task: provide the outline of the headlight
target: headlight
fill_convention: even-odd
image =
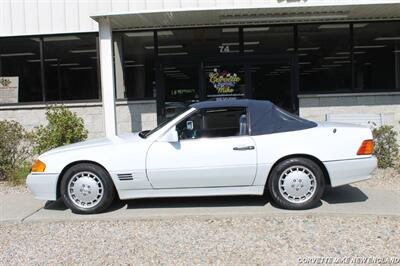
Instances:
[[[44,172],[46,168],[45,162],[44,164],[43,162],[39,160],[35,160],[34,164],[32,165],[31,172]]]

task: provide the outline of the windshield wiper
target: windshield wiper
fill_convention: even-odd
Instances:
[[[143,130],[145,131],[140,131],[138,134],[139,136],[143,138],[147,138],[147,137],[149,134],[150,130]]]
[[[146,137],[145,131],[142,131],[137,134],[140,136],[140,137],[145,139]]]

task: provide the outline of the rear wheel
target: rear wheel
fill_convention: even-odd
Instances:
[[[311,208],[319,202],[324,190],[324,175],[318,164],[311,160],[306,158],[290,158],[279,163],[272,171],[268,181],[268,187],[272,200],[280,207],[287,209],[296,209],[298,210]]]
[[[90,214],[102,212],[110,206],[114,199],[115,195],[115,191],[113,183],[108,173],[101,167],[94,164],[82,163],[73,166],[66,171],[61,181],[61,185],[60,189],[62,198],[66,206],[70,208],[75,213],[86,214]]]

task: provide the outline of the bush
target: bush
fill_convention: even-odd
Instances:
[[[30,172],[31,170],[31,164],[25,163],[23,163],[14,170],[9,172],[7,177],[7,181],[14,185],[21,185],[25,184],[26,180],[26,178]]]
[[[373,133],[375,149],[374,153],[377,157],[378,161],[378,167],[383,168],[394,167],[399,159],[399,146],[397,142],[397,137],[398,133],[393,129],[393,126],[384,125],[378,128],[373,129]]]
[[[5,121],[0,121],[0,179],[10,179],[7,177],[13,176],[17,173],[21,173],[21,169],[27,169],[28,161],[33,157],[32,150],[32,138],[31,134],[26,131],[18,122],[12,121]],[[23,178],[27,177],[25,175]]]
[[[33,134],[36,142],[35,151],[39,154],[44,152],[57,147],[82,141],[87,139],[88,131],[85,129],[83,119],[79,117],[64,106],[62,105],[60,106],[50,106],[46,112],[46,116],[49,123],[45,126],[40,126],[35,128]]]

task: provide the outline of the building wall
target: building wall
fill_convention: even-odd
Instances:
[[[109,0],[2,0],[0,3],[0,36],[27,35],[43,34],[66,33],[98,31],[98,27],[96,22],[89,17],[93,15],[111,13],[125,13],[155,10],[173,10],[226,8],[240,8],[277,7],[275,8],[303,6],[305,7],[316,6],[349,5],[353,5],[371,4],[399,3],[398,1],[390,0],[383,0],[379,1],[369,0],[350,1],[348,0],[266,0],[262,1],[258,0],[119,0],[115,1]]]
[[[382,115],[384,125],[385,124],[394,126],[395,130],[400,133],[400,92],[389,92],[385,93],[368,93],[346,94],[314,95],[299,95],[299,112],[301,117],[316,121],[326,121],[327,115],[338,114],[345,114],[349,116],[353,115],[356,116],[361,114],[366,116],[371,115]]]
[[[153,129],[157,124],[156,106],[156,102],[152,100],[146,100],[148,101],[117,102],[117,118],[118,134],[128,133],[143,130]],[[0,106],[0,120],[14,120],[22,124],[27,130],[31,130],[36,126],[46,124],[46,119],[45,117],[46,105],[9,105],[7,106]],[[97,138],[105,136],[104,129],[103,112],[101,103],[95,102],[97,103],[75,103],[65,104],[71,111],[76,113],[79,117],[83,118],[85,125],[89,132],[89,139]]]

